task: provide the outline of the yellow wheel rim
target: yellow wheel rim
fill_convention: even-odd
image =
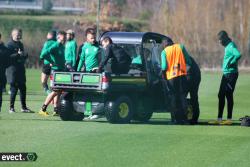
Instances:
[[[121,103],[119,106],[119,116],[122,118],[126,118],[128,116],[129,112],[129,107],[127,103]]]

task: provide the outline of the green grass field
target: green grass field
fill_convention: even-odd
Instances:
[[[98,121],[64,122],[56,117],[43,118],[36,113],[30,114],[25,114],[20,112],[20,104],[19,97],[17,97],[16,106],[17,113],[13,114],[8,114],[9,95],[4,95],[3,107],[0,116],[0,152],[36,152],[38,156],[37,162],[0,162],[0,166],[64,166],[71,167],[75,166],[90,167],[173,167],[177,166],[184,167],[215,167],[219,166],[228,167],[234,166],[249,167],[250,132],[249,128],[239,126],[239,118],[245,115],[249,114],[249,101],[250,93],[249,89],[250,77],[249,73],[240,73],[235,93],[235,106],[233,116],[235,120],[234,126],[210,126],[206,124],[207,121],[216,118],[217,114],[217,95],[220,79],[220,73],[203,73],[200,91],[201,125],[191,126],[169,125],[170,114],[166,113],[155,113],[149,123],[145,124],[132,123],[130,124],[108,124],[104,118]],[[27,103],[30,108],[37,112],[40,108],[45,98],[40,85],[40,71],[36,70],[27,70],[28,88]],[[52,111],[51,106],[48,110]]]

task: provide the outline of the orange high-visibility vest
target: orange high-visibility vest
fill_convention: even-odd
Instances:
[[[187,75],[186,64],[184,55],[180,46],[180,44],[175,44],[170,46],[169,46],[165,48],[167,64],[167,68],[166,75],[167,79],[169,80],[176,77],[184,75]]]

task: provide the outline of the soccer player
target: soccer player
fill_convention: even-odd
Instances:
[[[65,49],[64,45],[66,40],[66,33],[63,31],[59,31],[57,37],[57,42],[55,42],[52,46],[47,49],[44,50],[41,54],[41,58],[46,60],[49,61],[52,66],[52,71],[64,71],[65,69],[65,59],[64,52],[65,54]],[[54,99],[54,110],[53,115],[56,116],[59,114],[58,111],[58,102],[61,92],[52,91],[47,97],[40,111],[39,112],[40,115],[47,116],[49,115],[47,111],[46,111],[48,106],[53,99]]]
[[[232,115],[234,102],[233,95],[235,87],[238,77],[238,62],[241,57],[241,54],[238,49],[236,45],[229,37],[226,31],[223,30],[218,33],[218,38],[221,45],[225,47],[225,51],[223,60],[222,69],[223,73],[220,85],[218,96],[219,100],[218,111],[218,116],[216,121],[214,121],[208,122],[212,124],[230,125],[232,124]],[[225,97],[227,100],[227,112],[228,110],[227,116],[227,120],[223,121],[222,120],[224,107],[225,105]]]
[[[66,31],[66,37],[67,41],[65,47],[65,55],[66,67],[68,71],[74,71],[76,64],[77,48],[77,44],[75,40],[74,41],[75,35],[75,34],[73,30],[70,29]]]
[[[80,56],[80,60],[78,66],[77,71],[80,71],[93,72],[98,69],[98,64],[100,60],[100,52],[101,52],[97,42],[96,41],[96,34],[94,29],[92,28],[88,28],[85,33],[86,37],[86,43],[85,41],[83,48],[82,46],[82,51]]]
[[[41,79],[42,85],[44,90],[48,95],[50,92],[48,85],[48,79],[51,73],[51,69],[50,62],[48,60],[44,59],[43,63],[44,63],[42,68]],[[48,32],[47,36],[47,40],[44,44],[41,52],[42,53],[56,42],[56,31],[51,30],[51,31]],[[41,54],[40,57],[41,59]]]

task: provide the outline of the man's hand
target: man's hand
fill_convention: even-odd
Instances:
[[[20,47],[18,51],[18,56],[19,56],[26,59],[28,56],[28,54],[23,52],[24,51],[21,51]]]
[[[68,71],[73,72],[75,71],[71,65],[70,64],[66,64],[66,69],[67,67]]]
[[[18,54],[21,55],[23,53],[19,47]]]
[[[97,70],[97,73],[101,73],[102,71],[103,70],[99,67]]]
[[[96,67],[94,68],[92,68],[91,71],[95,73],[98,73],[98,69],[100,68]]]
[[[226,66],[229,68],[235,67],[237,65],[235,63],[231,64],[230,63]]]
[[[22,57],[24,56],[24,52],[22,51],[21,50],[19,47],[18,54],[21,58]]]

